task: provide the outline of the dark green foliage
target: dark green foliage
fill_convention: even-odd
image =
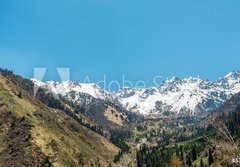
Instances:
[[[21,98],[22,98],[22,92],[19,92],[18,97]]]
[[[119,153],[115,156],[114,161],[115,164],[117,162],[120,161],[120,157],[121,158],[123,154],[120,150]]]
[[[119,131],[115,130],[117,131],[111,131],[111,135],[110,140],[113,144],[120,148],[122,150],[118,153],[119,154],[115,156],[115,160],[114,160],[115,162],[119,161],[121,157],[124,153],[128,153],[130,149],[130,147],[126,144],[125,140],[129,137],[130,137],[130,132],[128,131]]]
[[[183,145],[177,146],[178,145],[172,146],[170,147],[169,145],[165,147],[163,146],[150,147],[145,145],[145,143],[137,152],[137,160],[138,166],[145,166],[142,164],[146,164],[147,166],[156,167],[161,167],[166,165],[170,162],[171,158],[175,155],[181,159],[184,163],[185,166],[191,166],[193,161],[197,160],[197,155],[200,154],[205,147],[205,141],[201,138],[200,138],[193,141],[192,141]],[[186,161],[183,160],[186,158]]]
[[[227,118],[226,125],[227,125],[229,130],[230,130],[232,136],[234,136],[238,138],[240,138],[240,107],[237,107],[235,111],[230,112],[227,116],[228,120]],[[220,118],[223,120],[225,120],[226,116],[224,115]]]
[[[125,112],[128,118],[129,122],[140,122],[145,118],[141,115],[137,115],[136,113],[132,112]]]
[[[197,158],[197,154],[195,145],[194,145],[191,152],[192,154],[192,161],[195,161]]]
[[[137,165],[140,167],[144,167],[145,165],[151,167],[162,167],[166,165],[166,164],[170,162],[171,156],[173,155],[174,151],[175,150],[171,148],[159,147],[161,146],[154,147],[150,147],[144,144],[143,144],[137,152]]]
[[[214,161],[212,153],[212,150],[209,150],[208,157],[208,164],[211,165]]]
[[[188,156],[187,158],[187,163],[188,167],[191,167],[192,166],[192,162],[190,158]]]
[[[200,162],[200,167],[204,167],[204,164],[202,158]]]
[[[137,128],[138,131],[146,131],[148,129],[144,126],[138,125]]]
[[[181,144],[179,148],[180,154],[180,156],[183,160],[184,155],[183,148]]]

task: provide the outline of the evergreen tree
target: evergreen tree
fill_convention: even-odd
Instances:
[[[191,159],[188,157],[187,160],[188,167],[191,167],[192,165]]]
[[[202,158],[200,162],[200,167],[204,167],[204,164]]]
[[[21,98],[22,98],[22,92],[19,92],[18,97]]]
[[[196,146],[194,144],[192,151],[192,159],[194,162],[197,158]]]
[[[208,163],[210,166],[212,164],[214,160],[213,159],[212,152],[213,151],[209,150]]]

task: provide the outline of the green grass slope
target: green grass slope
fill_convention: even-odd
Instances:
[[[110,163],[114,166],[112,162],[119,149],[112,144],[106,139],[87,128],[79,124],[73,119],[66,115],[63,111],[50,108],[33,98],[26,92],[6,78],[0,75],[0,109],[1,119],[0,126],[1,130],[0,137],[0,166],[6,162],[13,163],[11,166],[32,166],[30,165],[45,166],[49,165],[58,166],[98,166],[96,165],[106,166]],[[22,159],[26,159],[26,161],[12,161],[15,155],[12,154],[22,155]],[[9,138],[8,133],[16,134]],[[4,159],[2,155],[6,155]],[[17,140],[12,143],[9,141],[13,141]]]

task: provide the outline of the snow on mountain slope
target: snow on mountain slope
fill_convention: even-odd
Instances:
[[[229,74],[222,78],[217,81],[217,84],[221,87],[225,89],[230,96],[233,93],[238,93],[240,90],[240,71],[233,71],[229,73]]]
[[[170,113],[175,113],[179,115],[205,115],[209,111],[215,109],[234,94],[240,92],[240,71],[234,71],[215,82],[213,82],[203,79],[190,77],[182,79],[175,77],[162,83],[156,87],[152,87],[140,89],[136,88],[124,88],[116,92],[110,93],[104,90],[95,84],[86,84],[78,83],[73,81],[57,82],[50,81],[45,83],[32,79],[33,82],[39,86],[49,89],[56,94],[60,94],[67,99],[74,102],[79,102],[84,101],[84,98],[89,99],[89,95],[96,99],[100,99],[108,103],[120,105],[130,111],[147,115],[148,114],[154,114],[167,115]]]
[[[58,82],[52,81],[42,82],[35,79],[30,79],[38,86],[44,88],[57,95],[61,95],[64,99],[75,104],[79,105],[80,107],[85,109],[85,111],[104,111],[105,105],[109,105],[121,111],[125,110],[120,102],[116,97],[112,95],[108,92],[101,88],[96,84],[92,83],[79,83],[75,81],[68,81]]]
[[[106,97],[111,95],[106,91],[100,88],[97,84],[91,83],[88,84],[78,83],[74,81],[66,81],[62,82],[48,81],[45,83],[42,82],[35,79],[30,79],[39,86],[50,89],[56,94],[59,94],[63,95],[63,96],[72,91],[77,92],[85,93],[90,95],[96,98],[103,99],[103,101]]]
[[[92,83],[84,84],[86,83],[78,83],[75,81],[70,81],[58,82],[52,81],[42,82],[35,79],[31,79],[32,81],[40,87],[42,87],[50,90],[54,93],[59,95],[66,96],[70,94],[70,92],[72,96],[75,92],[77,97],[79,94],[79,93],[83,94],[87,94],[97,99],[114,102],[115,100],[110,93],[106,91],[101,88],[96,84]]]
[[[135,89],[125,88],[114,93],[114,95],[118,97],[121,103],[129,110],[134,112],[138,112],[142,114],[162,114],[164,115],[170,112],[175,113],[179,115],[203,115],[207,112],[212,110],[216,108],[226,100],[236,93],[240,92],[240,71],[233,71],[224,77],[220,79],[216,82],[212,82],[207,80],[196,78],[189,77],[189,78],[182,79],[175,77],[162,83],[158,87],[154,87],[142,89]]]

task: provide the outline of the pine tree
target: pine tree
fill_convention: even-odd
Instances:
[[[197,158],[197,154],[195,145],[194,144],[192,151],[192,159],[194,162]]]
[[[209,150],[208,163],[210,166],[212,164],[214,160],[213,159],[212,152],[213,151]]]
[[[204,164],[202,158],[200,162],[200,167],[204,167]]]
[[[188,167],[191,167],[192,165],[191,159],[188,157],[187,160]]]
[[[22,92],[19,92],[18,97],[21,98],[22,98]]]
[[[180,148],[180,155],[183,160],[184,155],[182,146],[181,144],[179,150]]]

